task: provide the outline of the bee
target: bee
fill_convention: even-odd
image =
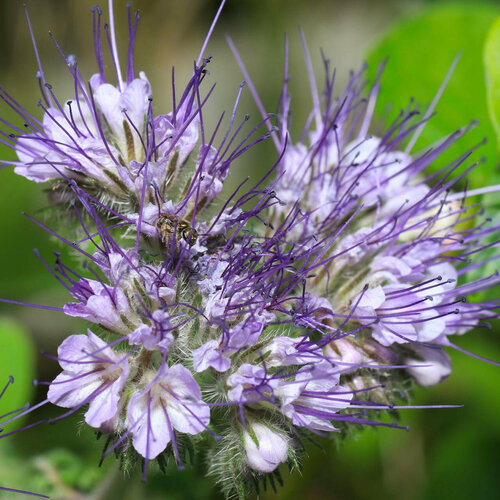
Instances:
[[[210,235],[205,239],[204,245],[207,247],[209,253],[212,254],[216,253],[220,249],[226,245],[227,241],[224,235],[220,234]]]
[[[188,243],[189,246],[193,246],[196,242],[198,237],[197,231],[191,226],[189,222],[173,214],[161,213],[156,222],[156,227],[160,234],[161,241],[166,245],[175,233],[176,241],[179,242],[181,238]]]

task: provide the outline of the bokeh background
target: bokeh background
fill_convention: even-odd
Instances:
[[[230,109],[242,77],[224,38],[229,33],[239,50],[269,112],[276,111],[282,77],[284,32],[289,32],[293,102],[293,128],[298,134],[311,105],[298,30],[303,27],[320,83],[323,76],[320,47],[337,70],[338,89],[347,81],[349,71],[368,61],[368,77],[373,77],[378,64],[388,59],[372,132],[377,133],[412,97],[422,110],[430,103],[455,56],[462,56],[438,108],[438,113],[426,127],[419,144],[423,147],[476,118],[481,122],[454,150],[463,152],[486,136],[490,139],[475,155],[483,162],[469,177],[472,188],[500,180],[497,142],[487,109],[483,49],[489,27],[500,13],[500,3],[475,0],[459,2],[412,0],[229,0],[209,45],[211,82],[218,82],[206,121],[215,120],[223,109]],[[367,429],[356,438],[340,443],[324,441],[321,448],[310,448],[302,475],[283,472],[285,486],[279,490],[280,499],[291,499],[492,499],[500,497],[500,369],[456,352],[452,353],[454,370],[448,380],[436,388],[415,391],[415,404],[463,403],[462,409],[401,411],[401,423],[410,425],[410,432],[387,429]],[[97,469],[101,445],[79,414],[52,426],[37,427],[0,442],[0,485],[36,490],[59,500],[97,499],[219,499],[219,493],[210,480],[203,477],[203,463],[197,463],[182,473],[172,469],[167,477],[152,470],[147,485],[135,476],[124,478],[110,459]],[[22,215],[22,211],[41,217],[49,202],[43,188],[13,174],[11,167],[0,172],[0,297],[59,306],[69,299],[33,253],[35,247],[52,263],[52,251],[62,250],[56,242]],[[170,71],[174,65],[179,86],[187,79],[219,2],[215,0],[136,0],[134,6],[142,12],[136,48],[136,69],[143,69],[152,82],[157,112],[170,111]],[[40,352],[54,353],[64,336],[83,331],[86,325],[57,313],[0,304],[0,386],[11,373],[17,380],[0,401],[0,414],[26,402],[44,399],[45,386],[33,387],[30,379],[49,380],[59,371],[56,363]],[[51,29],[65,52],[76,54],[82,73],[90,76],[95,70],[91,37],[93,0],[27,0],[28,6],[47,78],[62,99],[71,95],[71,81],[46,32]],[[31,111],[39,116],[35,61],[21,0],[0,1],[0,84]],[[491,330],[473,332],[457,341],[463,348],[500,361],[500,330],[497,323]],[[270,144],[261,146],[234,169],[233,180],[248,174],[256,178],[277,158]],[[119,45],[126,49],[126,1],[115,0]],[[256,123],[259,117],[248,91],[241,102],[241,114],[249,112]],[[493,195],[484,200],[494,218],[498,218],[498,200]],[[0,145],[0,159],[14,159],[14,153]],[[4,104],[0,116],[8,120],[15,119]],[[38,416],[58,415],[56,408],[39,411]],[[0,493],[0,498],[23,498],[18,496]],[[499,289],[491,291],[491,298],[499,298]],[[260,496],[275,499],[273,491]],[[453,151],[441,161],[452,160]]]

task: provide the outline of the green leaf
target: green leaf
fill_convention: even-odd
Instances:
[[[0,387],[3,388],[11,375],[14,377],[14,384],[9,386],[0,401],[0,416],[23,406],[30,401],[33,395],[33,388],[32,381],[34,377],[35,369],[35,359],[33,342],[28,332],[14,320],[0,317]],[[9,425],[7,429],[17,428],[21,426],[22,418]]]
[[[379,63],[387,58],[387,65],[382,77],[381,90],[375,114],[384,120],[394,119],[399,110],[407,107],[410,97],[414,98],[417,105],[424,112],[436,94],[456,55],[461,54],[458,64],[436,109],[437,113],[426,125],[420,138],[413,150],[418,151],[476,119],[481,123],[440,158],[431,169],[437,169],[450,162],[486,137],[488,141],[467,165],[482,156],[486,156],[486,162],[472,171],[468,177],[472,188],[500,181],[500,174],[496,169],[498,158],[495,142],[495,132],[489,116],[486,95],[486,86],[483,62],[483,48],[488,30],[494,20],[500,13],[500,5],[476,3],[448,3],[425,9],[417,16],[401,20],[371,49],[367,58],[372,80]],[[500,63],[496,69],[500,76]]]
[[[487,92],[487,100],[491,119],[496,131],[498,148],[500,148],[500,17],[498,17],[489,31],[486,41],[484,52],[484,59],[486,72]]]

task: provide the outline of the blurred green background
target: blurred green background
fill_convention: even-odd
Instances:
[[[227,98],[236,94],[242,77],[223,36],[230,33],[241,53],[268,110],[276,111],[282,77],[284,32],[290,35],[292,105],[294,110],[292,129],[298,134],[311,105],[298,33],[299,26],[305,30],[319,82],[322,77],[320,47],[337,69],[338,89],[347,81],[349,71],[369,61],[369,75],[373,77],[377,64],[388,57],[372,132],[377,133],[412,97],[423,111],[434,96],[454,57],[461,52],[460,62],[431,122],[427,125],[417,148],[432,142],[477,118],[481,123],[442,162],[488,137],[490,141],[475,154],[484,161],[469,178],[472,188],[499,181],[497,143],[487,107],[483,48],[488,29],[500,12],[499,2],[458,2],[402,0],[372,1],[282,0],[229,0],[207,51],[214,56],[211,81],[218,84],[207,116],[208,123],[233,104]],[[323,442],[324,449],[309,449],[302,476],[284,473],[285,487],[279,491],[281,499],[492,499],[500,497],[500,369],[458,353],[452,353],[454,370],[448,380],[436,388],[415,391],[415,404],[463,404],[464,408],[443,410],[409,410],[401,412],[401,423],[411,425],[410,432],[386,429],[365,431],[337,447],[333,442]],[[93,499],[215,499],[220,497],[210,480],[202,477],[203,463],[165,477],[152,471],[145,486],[138,477],[124,478],[110,459],[101,469],[96,468],[101,448],[79,414],[53,426],[41,426],[0,442],[0,485],[33,489],[60,500]],[[22,210],[36,216],[48,203],[42,187],[17,176],[8,168],[0,173],[0,297],[59,306],[69,299],[32,253],[35,247],[52,263],[51,251],[61,248],[21,214]],[[170,70],[174,64],[179,86],[188,78],[219,1],[195,0],[172,1],[137,0],[134,5],[141,10],[142,18],[137,41],[136,69],[144,70],[152,83],[157,113],[170,111]],[[17,380],[0,402],[0,414],[30,400],[43,400],[45,388],[33,389],[30,379],[50,380],[59,371],[56,363],[39,354],[42,350],[53,354],[65,335],[81,332],[86,326],[57,313],[0,304],[0,385],[11,373]],[[27,1],[48,80],[62,99],[71,96],[71,82],[46,33],[50,28],[66,52],[77,54],[82,74],[91,75],[95,70],[91,40],[92,21],[90,10],[95,1],[35,0]],[[0,84],[39,117],[35,61],[20,1],[8,0],[0,3]],[[475,331],[457,341],[463,348],[500,361],[500,338],[497,325],[490,331]],[[234,169],[233,179],[249,172],[256,179],[276,156],[270,143],[256,149]],[[126,46],[126,1],[115,1],[119,42],[123,52]],[[241,113],[250,112],[255,123],[259,117],[248,91],[241,102]],[[493,195],[484,200],[498,219],[498,201]],[[0,109],[2,118],[16,120],[4,104]],[[13,152],[1,147],[1,158],[14,159]],[[55,416],[59,410],[51,408],[37,414]],[[274,498],[272,491],[261,497]],[[498,288],[490,296],[498,299]],[[15,497],[0,493],[1,499]]]

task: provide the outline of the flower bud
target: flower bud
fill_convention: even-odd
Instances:
[[[288,445],[286,437],[282,434],[273,430],[268,426],[258,423],[253,423],[249,429],[244,431],[245,458],[248,465],[255,470],[264,473],[269,473],[276,469],[279,464],[286,461],[288,454]]]
[[[407,359],[406,364],[411,366],[407,370],[415,379],[418,384],[425,387],[435,385],[445,380],[451,372],[451,363],[447,354],[441,348],[421,348],[419,347],[414,349],[421,359]]]

